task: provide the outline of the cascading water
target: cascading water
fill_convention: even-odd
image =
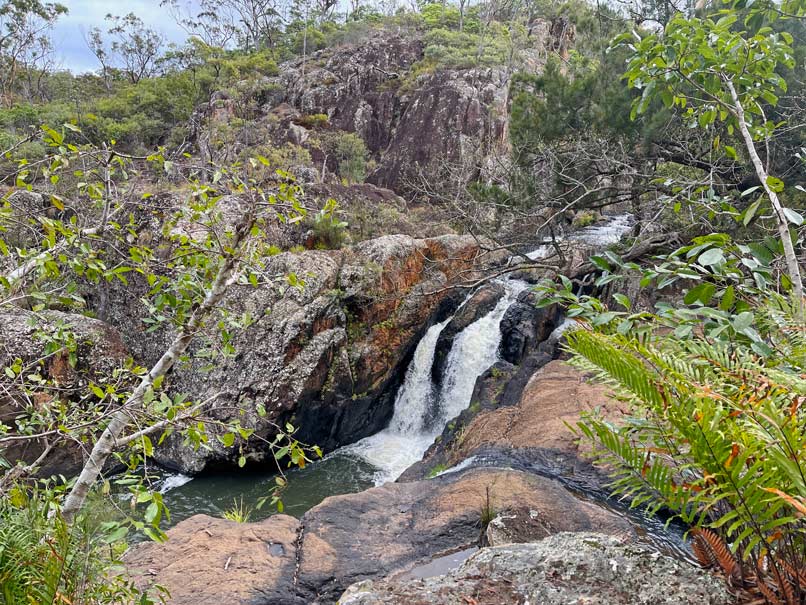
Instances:
[[[438,337],[449,320],[431,327],[419,342],[396,399],[393,417],[388,429],[331,453],[323,460],[292,472],[288,490],[283,497],[288,513],[300,515],[329,495],[348,493],[396,479],[408,467],[419,460],[448,422],[469,405],[477,378],[497,361],[501,336],[500,323],[506,311],[528,284],[514,280],[504,280],[505,293],[494,309],[458,334],[448,355],[441,388],[437,389],[432,382],[431,373]],[[177,475],[166,477],[160,488],[175,522],[198,512],[219,515],[240,495],[247,503],[258,501],[274,484],[274,476],[269,471],[264,476],[231,474],[193,478]],[[630,215],[622,215],[571,234],[567,239],[582,242],[594,248],[603,248],[618,241],[631,227],[633,219]],[[534,259],[549,255],[550,246],[542,246],[527,255]],[[258,518],[270,514],[267,510],[254,516]],[[471,464],[467,460],[459,467]]]
[[[517,281],[507,281],[505,294],[494,309],[458,334],[447,359],[446,372],[441,389],[437,390],[432,381],[431,371],[439,335],[450,319],[431,327],[418,345],[396,399],[393,417],[387,429],[340,450],[339,454],[355,455],[376,467],[375,484],[381,484],[395,479],[409,466],[420,460],[437,435],[441,433],[446,423],[469,405],[476,379],[498,359],[498,348],[501,340],[500,323],[507,309],[527,284]]]

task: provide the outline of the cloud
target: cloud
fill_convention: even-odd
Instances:
[[[161,33],[169,42],[180,43],[186,39],[186,34],[173,20],[166,9],[160,6],[160,0],[58,0],[69,9],[68,14],[61,17],[54,28],[53,41],[59,66],[77,73],[96,70],[99,65],[85,43],[84,36],[93,27],[105,28],[105,16],[110,13],[117,15],[124,15],[132,12],[142,19],[146,25]]]

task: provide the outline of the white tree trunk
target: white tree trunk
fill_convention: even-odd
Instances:
[[[207,315],[217,306],[231,283],[239,262],[239,254],[241,245],[252,227],[255,219],[251,211],[241,222],[236,229],[233,241],[213,282],[201,303],[194,312],[189,321],[176,336],[162,356],[141,381],[122,407],[115,413],[95,444],[86,463],[62,507],[62,515],[68,523],[73,521],[84,505],[88,493],[99,477],[108,458],[119,445],[118,439],[123,431],[131,422],[133,417],[142,409],[144,397],[155,381],[166,374],[187,349],[195,334],[201,327]]]
[[[804,302],[803,297],[803,283],[797,257],[793,246],[789,228],[789,222],[776,192],[772,190],[767,181],[768,175],[758,154],[751,134],[747,124],[744,110],[732,81],[726,78],[726,83],[732,98],[739,127],[752,163],[760,181],[771,202],[776,218],[777,226],[782,242],[787,270],[790,278],[793,283],[793,293],[798,311],[802,310]]]

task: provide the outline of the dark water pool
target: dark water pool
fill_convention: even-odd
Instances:
[[[163,492],[163,497],[171,515],[170,523],[164,524],[165,529],[195,514],[200,513],[220,517],[237,502],[251,510],[249,520],[254,521],[265,519],[278,511],[267,502],[261,509],[257,509],[258,502],[270,494],[275,484],[275,472],[247,470],[240,471],[234,470],[222,473],[206,474],[192,478],[157,470],[156,487]],[[356,457],[341,454],[337,452],[301,469],[295,468],[287,472],[288,485],[281,495],[285,513],[299,518],[308,510],[330,496],[358,492],[373,486],[373,476],[377,469],[368,463]]]

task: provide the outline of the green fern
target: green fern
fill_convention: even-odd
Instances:
[[[786,309],[777,304],[765,309],[766,331],[773,334],[768,341],[783,355],[764,360],[742,345],[696,338],[687,341],[661,336],[649,341],[618,334],[601,334],[582,328],[567,336],[577,364],[592,371],[633,407],[633,415],[614,425],[594,413],[582,419],[580,431],[595,444],[596,457],[613,472],[613,493],[653,512],[665,507],[693,526],[711,528],[719,534],[743,563],[760,574],[773,569],[784,579],[779,591],[794,589],[800,604],[806,596],[806,586],[783,569],[806,570],[806,370],[803,364],[803,328],[796,329],[788,322]]]

